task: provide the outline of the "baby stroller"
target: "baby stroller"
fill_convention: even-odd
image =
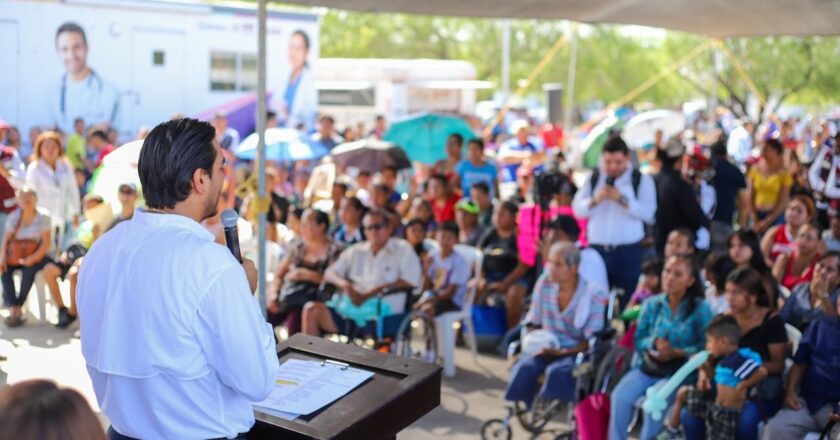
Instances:
[[[512,439],[511,420],[516,418],[522,427],[534,437],[546,432],[543,428],[559,414],[571,429],[564,431],[555,431],[557,439],[576,439],[576,429],[574,425],[574,411],[576,403],[593,392],[602,389],[602,383],[611,377],[609,368],[600,368],[616,344],[617,332],[611,325],[618,302],[618,294],[613,290],[610,294],[606,313],[605,328],[590,338],[587,352],[577,354],[573,374],[575,381],[575,402],[565,402],[544,398],[538,394],[529,410],[520,402],[515,402],[507,407],[508,415],[503,419],[491,419],[483,424],[481,430],[481,438],[485,440],[498,439]],[[521,342],[517,341],[510,344],[508,351],[508,359],[512,361],[521,349]]]

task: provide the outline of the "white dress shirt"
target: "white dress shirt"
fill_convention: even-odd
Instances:
[[[392,283],[401,280],[406,281],[414,287],[420,287],[422,280],[422,270],[421,263],[413,248],[407,241],[397,238],[391,238],[377,254],[373,254],[370,243],[366,241],[355,244],[346,249],[328,270],[333,272],[340,277],[350,281],[358,291],[367,292],[383,284]]]
[[[644,238],[644,223],[653,224],[657,207],[656,188],[653,179],[649,176],[642,173],[638,191],[638,198],[633,188],[632,181],[632,168],[628,167],[615,181],[614,185],[627,200],[627,207],[614,200],[605,200],[593,207],[589,207],[593,197],[606,183],[607,174],[602,169],[599,173],[599,178],[594,190],[591,190],[591,173],[576,194],[572,205],[576,217],[588,218],[587,229],[587,239],[591,245],[606,245],[613,246],[631,244],[639,242]]]
[[[583,279],[590,285],[599,285],[604,291],[609,290],[609,286],[607,269],[604,261],[600,254],[595,250],[590,248],[580,249],[580,261],[578,269],[579,276]]]
[[[263,319],[242,267],[225,247],[214,242],[213,236],[195,221],[184,216],[137,210],[130,221],[123,222],[100,238],[85,257],[79,277],[77,294],[82,350],[100,407],[116,431],[127,436],[144,439],[202,439],[234,436],[249,429],[255,421],[251,402],[264,400],[271,391],[279,365],[272,327]]]
[[[74,173],[69,163],[62,159],[57,160],[55,170],[41,158],[29,164],[26,173],[26,184],[34,188],[37,195],[37,204],[48,211],[55,225],[62,225],[73,220],[73,217],[80,214],[80,196]]]
[[[727,141],[727,153],[739,166],[743,166],[745,162],[749,157],[751,153],[753,145],[752,135],[744,126],[739,126],[732,130]]]

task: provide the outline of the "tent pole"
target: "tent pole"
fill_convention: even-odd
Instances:
[[[564,138],[562,147],[566,146],[572,130],[572,115],[574,104],[575,83],[577,56],[577,28],[573,27],[571,31],[571,40],[570,57],[568,69],[566,89],[566,101],[563,122]],[[557,121],[549,121],[553,124]]]
[[[511,26],[510,19],[504,19],[502,22],[502,66],[502,97],[501,102],[505,104],[508,100],[510,95],[510,40]]]
[[[265,156],[266,152],[265,143],[266,113],[266,23],[267,19],[266,6],[266,0],[258,0],[258,71],[256,128],[258,135],[257,160],[258,174],[258,197],[261,201],[258,213],[258,254],[257,258],[258,278],[258,301],[264,316],[266,316],[266,234],[267,220],[266,215],[269,204],[266,204],[266,169]]]

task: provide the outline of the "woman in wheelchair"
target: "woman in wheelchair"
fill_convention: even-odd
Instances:
[[[525,326],[531,329],[538,327],[551,332],[557,339],[557,346],[543,349],[536,353],[524,353],[513,367],[505,396],[505,400],[517,402],[522,401],[529,407],[537,396],[569,402],[574,400],[575,381],[572,375],[576,355],[587,350],[589,338],[604,328],[604,310],[607,299],[607,293],[604,287],[587,282],[578,275],[580,252],[573,243],[556,243],[550,248],[545,270],[536,283],[530,308],[525,319]],[[544,374],[545,378],[540,387],[539,378]]]

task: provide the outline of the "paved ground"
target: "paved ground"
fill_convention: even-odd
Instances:
[[[475,363],[469,351],[458,348],[456,355],[457,373],[456,378],[444,380],[441,392],[441,406],[402,432],[398,438],[406,440],[438,438],[453,439],[478,439],[480,426],[488,419],[502,417],[505,413],[503,394],[508,372],[507,362],[500,358],[480,354]],[[73,336],[77,327],[66,330],[59,330],[47,324],[40,324],[31,319],[23,328],[9,329],[0,323],[0,360],[0,378],[0,386],[34,378],[49,378],[63,385],[77,389],[85,396],[95,411],[99,410],[81,353],[80,340]],[[518,425],[514,424],[514,439],[529,438]],[[0,316],[6,316],[6,311],[2,310]],[[539,438],[553,438],[548,434]],[[107,424],[107,419],[103,416],[103,424]]]

